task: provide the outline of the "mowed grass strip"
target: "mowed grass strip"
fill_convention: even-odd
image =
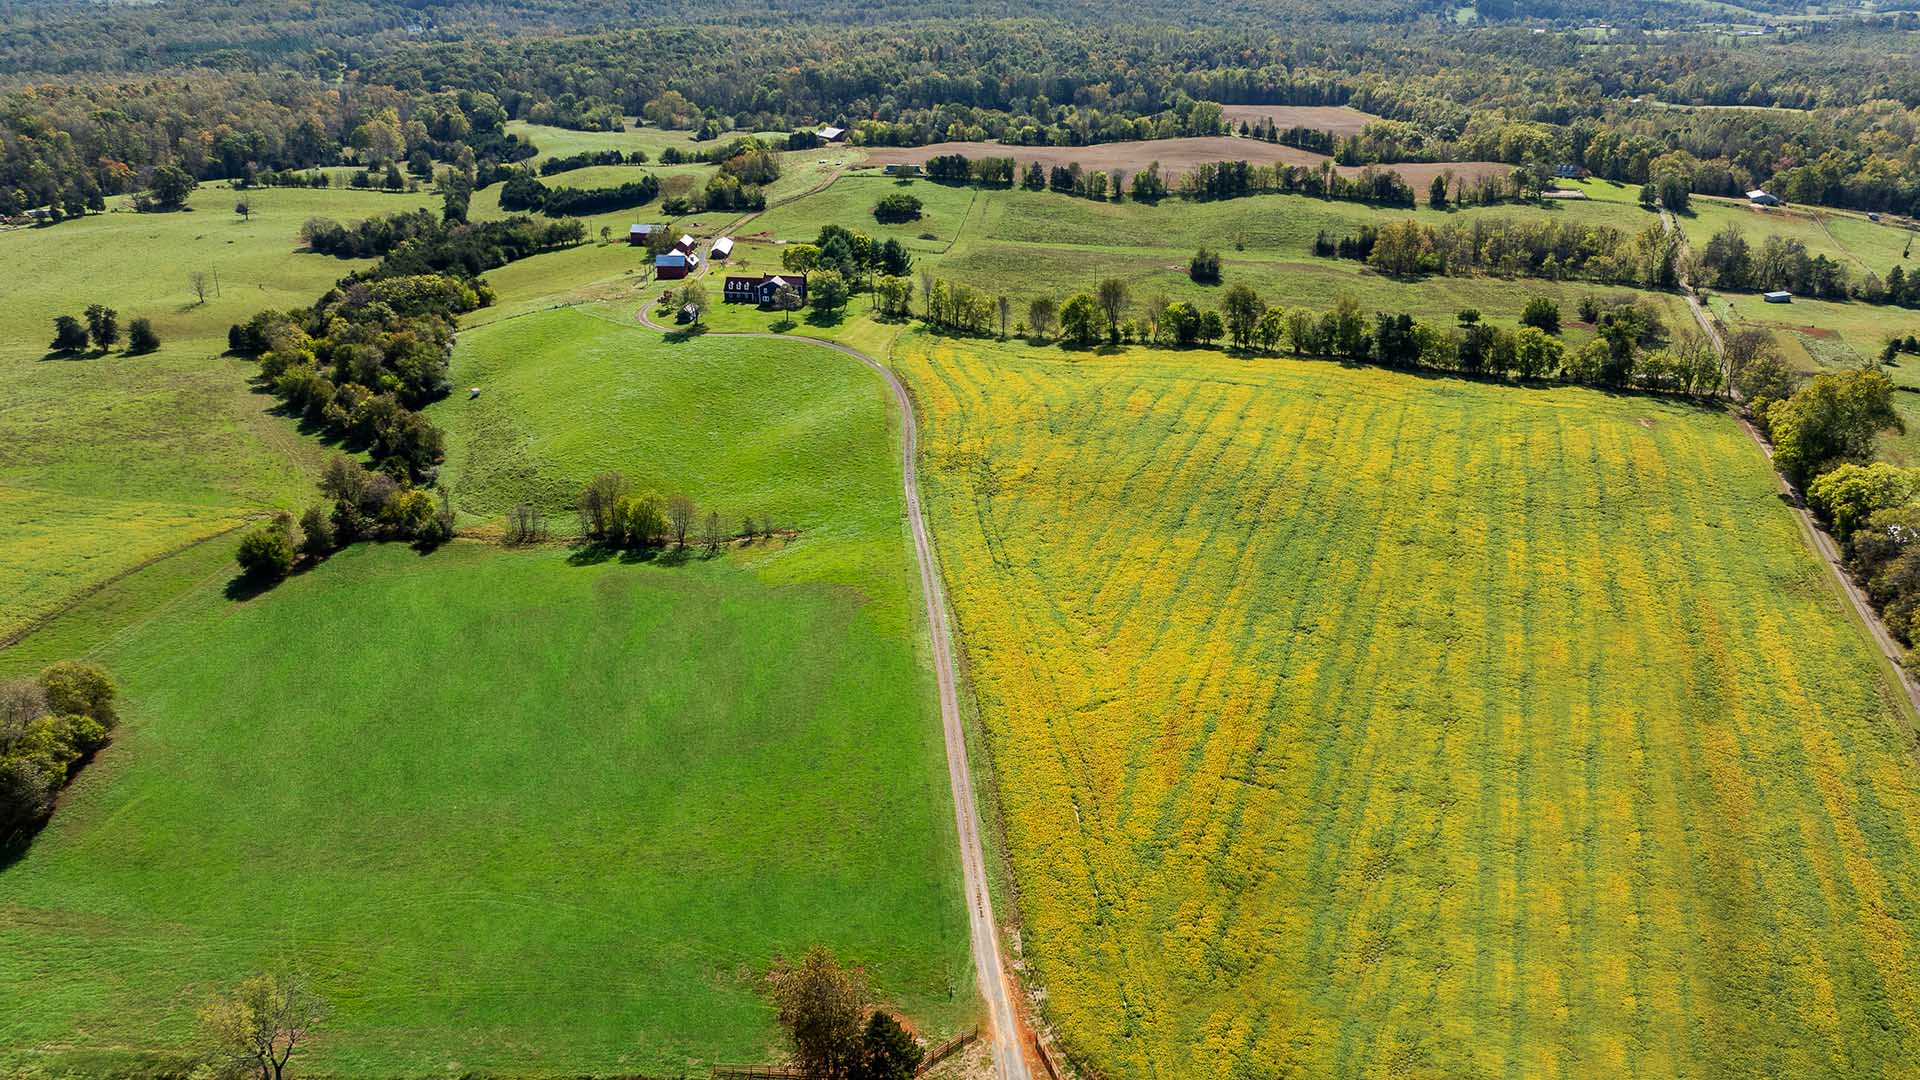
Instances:
[[[84,652],[116,673],[129,713],[113,747],[84,773],[24,859],[0,871],[0,1073],[154,1072],[183,1047],[206,995],[263,968],[300,968],[335,1008],[304,1069],[321,1076],[674,1074],[778,1053],[772,1013],[756,982],[773,956],[823,943],[867,969],[878,994],[937,1039],[971,1021],[975,1003],[942,745],[913,609],[896,438],[882,381],[849,359],[801,343],[709,341],[674,347],[642,328],[564,311],[506,322],[544,331],[502,358],[558,374],[581,360],[558,327],[573,321],[625,343],[624,368],[591,372],[608,407],[515,405],[538,475],[585,476],[611,466],[660,491],[684,490],[709,506],[749,505],[801,530],[796,540],[757,543],[711,560],[582,560],[557,545],[517,553],[463,540],[425,557],[401,546],[356,547],[252,600],[228,601],[218,562],[191,553],[132,576],[45,631],[60,653]],[[506,476],[468,479],[460,498],[491,506],[517,489]],[[27,670],[41,658],[37,634],[4,658],[0,670]],[[491,435],[470,419],[448,423],[456,448]]]
[[[926,489],[997,777],[1028,957],[1065,1039],[1108,1076],[1407,1075],[1568,1077],[1904,1075],[1920,1023],[1912,958],[1920,947],[1920,810],[1907,727],[1865,641],[1805,548],[1763,461],[1727,416],[1674,402],[1574,389],[1534,390],[1317,363],[1140,350],[1094,357],[909,336],[897,349],[926,417]]]

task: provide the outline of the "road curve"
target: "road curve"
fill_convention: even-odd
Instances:
[[[866,365],[885,380],[897,404],[902,426],[902,469],[906,505],[930,631],[949,776],[962,861],[973,958],[979,991],[988,1008],[997,1080],[1030,1080],[1012,998],[1011,981],[1006,974],[992,911],[977,810],[957,692],[947,602],[922,511],[917,482],[917,421],[907,389],[891,369],[851,346],[825,339],[760,332],[709,332],[701,336],[748,338],[805,342],[836,351]],[[636,315],[641,324],[665,333],[675,332],[650,318],[647,300]]]

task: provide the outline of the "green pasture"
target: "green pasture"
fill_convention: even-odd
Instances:
[[[230,546],[221,540],[171,556],[102,590],[0,658],[5,671],[29,670],[57,655],[89,654],[121,680],[129,721],[21,861],[0,871],[0,1073],[151,1072],[176,1060],[205,996],[261,968],[302,969],[335,1010],[307,1071],[332,1076],[659,1074],[775,1055],[773,1017],[756,981],[773,956],[822,942],[866,968],[879,994],[936,1037],[969,1021],[974,1005],[951,814],[903,531],[897,439],[882,381],[852,360],[801,343],[706,340],[680,344],[589,309],[535,313],[463,332],[455,377],[486,392],[435,407],[455,449],[446,474],[470,522],[532,495],[569,531],[572,485],[604,468],[737,517],[769,515],[796,535],[708,557],[602,558],[555,545],[517,552],[463,540],[426,556],[399,546],[355,547],[255,598],[229,600]]]
[[[982,235],[996,240],[1120,248],[1230,249],[1255,256],[1294,258],[1310,254],[1315,235],[1324,230],[1335,238],[1410,218],[1431,225],[1478,219],[1546,219],[1611,226],[1633,233],[1658,219],[1634,207],[1631,212],[1582,200],[1550,201],[1543,205],[1503,205],[1442,210],[1374,207],[1355,202],[1282,194],[1199,202],[1171,198],[1148,204],[1128,200],[1100,202],[1057,193],[1010,190],[983,194]]]
[[[431,197],[342,190],[273,189],[237,193],[222,185],[202,185],[183,213],[108,212],[45,227],[0,232],[0,262],[7,266],[8,302],[0,307],[0,499],[16,512],[16,529],[0,554],[0,640],[144,560],[232,526],[243,519],[304,496],[322,450],[269,411],[271,400],[250,390],[247,363],[222,356],[227,326],[267,307],[286,308],[307,304],[358,263],[296,252],[302,221],[316,214],[349,219],[431,204]],[[121,348],[104,356],[49,357],[55,315],[79,315],[95,301],[117,309],[123,333],[134,317],[151,318],[163,344],[155,353],[131,357]],[[194,273],[206,274],[208,293],[203,303],[190,282]],[[255,208],[249,220],[232,212],[242,196]]]
[[[559,533],[574,530],[571,509],[579,488],[600,471],[619,470],[636,486],[665,496],[681,492],[718,511],[731,530],[747,514],[798,530],[804,541],[781,563],[783,576],[817,559],[843,569],[841,581],[863,563],[890,567],[903,556],[899,499],[878,494],[898,467],[869,460],[892,439],[878,377],[848,357],[799,342],[666,338],[632,320],[633,303],[538,312],[465,331],[456,348],[452,375],[458,388],[480,387],[480,398],[460,392],[428,409],[428,417],[448,431],[450,451],[442,474],[460,511],[476,522],[499,522],[515,503],[526,502],[546,509]],[[887,593],[884,605],[904,625],[904,594]]]
[[[94,655],[121,680],[129,717],[112,749],[85,772],[24,859],[0,872],[0,1073],[40,1075],[80,1071],[152,1074],[182,1050],[204,998],[260,969],[299,969],[334,1009],[302,1072],[322,1076],[655,1074],[776,1054],[772,1013],[755,982],[773,957],[821,942],[866,967],[879,993],[937,1034],[971,1015],[972,985],[938,728],[931,718],[930,686],[896,617],[874,618],[865,589],[906,590],[902,551],[867,580],[777,581],[742,557],[670,565],[572,561],[561,548],[515,553],[459,542],[426,558],[402,547],[359,547],[243,605],[207,585]],[[778,563],[834,544],[822,535],[760,558]]]
[[[1742,200],[1696,196],[1690,200],[1690,211],[1677,217],[1695,251],[1701,251],[1713,235],[1729,227],[1744,236],[1756,252],[1769,234],[1800,241],[1810,255],[1824,255],[1844,265],[1856,279],[1870,271],[1883,278],[1894,265],[1903,265],[1912,273],[1920,261],[1910,257],[1903,264],[1902,255],[1913,232],[1884,222],[1875,224],[1858,212],[1799,206],[1755,207]]]
[[[1004,193],[982,191],[974,187],[937,184],[927,180],[901,180],[873,173],[843,175],[826,189],[770,210],[746,227],[747,234],[764,234],[791,242],[812,242],[822,225],[836,223],[881,239],[897,239],[916,252],[946,250],[969,222],[969,214],[977,203],[990,204]],[[923,216],[920,220],[894,224],[883,224],[874,219],[873,208],[885,195],[906,193],[922,200]]]

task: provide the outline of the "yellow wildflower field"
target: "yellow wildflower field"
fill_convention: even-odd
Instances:
[[[1804,545],[1761,457],[1725,414],[1651,397],[1494,385],[1314,362],[1136,350],[1101,356],[906,335],[895,352],[925,419],[924,486],[998,785],[1026,955],[1052,1021],[1072,1051],[1110,1077],[1843,1077],[1920,1075],[1920,824],[1910,729],[1864,638]]]

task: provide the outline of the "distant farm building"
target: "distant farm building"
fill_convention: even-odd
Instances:
[[[1569,164],[1555,166],[1554,173],[1555,178],[1566,180],[1576,180],[1585,179],[1589,171],[1580,166]]]
[[[846,129],[832,126],[824,126],[816,130],[815,135],[823,143],[837,143],[844,142],[847,133]]]
[[[1763,294],[1763,300],[1768,303],[1791,303],[1793,296],[1792,292],[1781,290],[1767,292]]]
[[[1761,189],[1755,189],[1746,192],[1746,196],[1752,205],[1769,206],[1779,206],[1779,201],[1776,197]]]
[[[655,276],[662,280],[683,279],[699,267],[699,256],[690,252],[672,251],[656,256],[654,263]]]
[[[709,257],[715,260],[723,260],[729,258],[734,246],[734,240],[729,237],[722,237],[715,240],[710,248]]]
[[[887,163],[883,168],[886,175],[909,177],[920,175],[920,165],[913,163]]]
[[[690,235],[686,234],[682,234],[674,246],[674,250],[689,254],[693,253],[697,245],[697,241]]]
[[[676,322],[682,324],[693,322],[698,318],[698,309],[692,302],[682,306],[676,314]]]
[[[657,230],[663,229],[664,226],[651,224],[635,223],[630,225],[629,234],[629,243],[636,246],[643,246],[647,244],[650,237]]]
[[[781,287],[791,287],[804,304],[807,297],[807,286],[805,276],[797,275],[790,277],[779,275],[749,275],[745,276],[727,276],[723,286],[723,300],[728,303],[750,303],[767,306],[772,304]]]

